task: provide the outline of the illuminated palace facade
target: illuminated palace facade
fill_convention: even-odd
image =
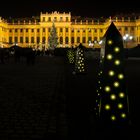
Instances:
[[[123,36],[127,34],[127,35],[132,36],[131,40],[124,40],[128,43],[127,47],[133,47],[140,43],[140,18],[132,16],[133,17],[118,17],[103,19],[82,18],[78,16],[76,17],[71,16],[71,13],[60,13],[56,11],[55,12],[49,13],[41,13],[40,16],[36,17],[29,18],[13,19],[12,18],[8,19],[4,19],[0,16],[0,46],[5,47],[9,47],[14,44],[18,44],[19,46],[26,47],[41,48],[43,47],[48,48],[48,39],[51,29],[53,21],[54,23],[57,31],[58,39],[59,44],[58,47],[67,47],[76,46],[80,43],[81,43],[87,47],[100,47],[99,43],[102,38],[104,35],[112,20],[122,35]]]

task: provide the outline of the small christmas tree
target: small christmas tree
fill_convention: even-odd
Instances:
[[[55,25],[54,22],[53,23],[50,34],[49,39],[49,48],[50,50],[54,50],[58,45],[58,38]]]
[[[74,64],[75,60],[75,52],[73,47],[69,49],[68,48],[67,55],[68,59],[70,64]]]
[[[79,74],[77,73],[81,74],[79,73],[85,73],[85,63],[84,56],[85,58],[84,53],[84,49],[85,49],[83,45],[81,44],[77,47],[76,54],[75,67],[75,73]]]

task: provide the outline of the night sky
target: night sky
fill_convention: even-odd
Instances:
[[[85,0],[87,1],[79,0],[22,0],[11,0],[10,2],[5,0],[5,2],[2,2],[1,5],[0,12],[0,16],[5,17],[24,17],[28,16],[28,17],[41,15],[40,14],[40,12],[50,12],[54,11],[65,12],[71,12],[73,16],[76,15],[76,16],[91,17],[102,17],[100,16],[107,17],[112,16],[123,13],[125,14],[130,13],[140,13],[140,8],[138,8],[138,4],[137,0],[129,1],[117,0],[117,3],[115,3],[115,0],[114,0],[111,2],[109,2],[109,0]]]

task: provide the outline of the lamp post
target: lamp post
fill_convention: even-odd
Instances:
[[[133,36],[129,35],[130,34],[126,34],[123,36],[124,46],[126,49],[127,47],[127,43],[133,39]]]

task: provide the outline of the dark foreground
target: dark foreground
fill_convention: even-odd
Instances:
[[[96,120],[96,116],[94,110],[96,92],[96,86],[97,78],[96,80],[98,65],[98,60],[91,60],[86,63],[87,67],[86,74],[82,75],[72,75],[73,68],[66,62],[63,57],[38,57],[34,65],[26,65],[25,63],[15,64],[12,60],[8,63],[4,64],[0,64],[0,140],[11,140],[15,139],[22,140],[43,140],[47,139],[52,140],[52,139],[63,140],[71,140],[76,139],[91,140],[97,138],[102,139],[111,138],[117,138],[122,139],[130,137],[139,139],[140,113],[140,80],[140,60],[127,60],[125,69],[126,73],[128,92],[129,96],[130,108],[130,116],[131,120],[129,126],[124,128],[119,128],[115,129],[108,127],[99,126]]]

